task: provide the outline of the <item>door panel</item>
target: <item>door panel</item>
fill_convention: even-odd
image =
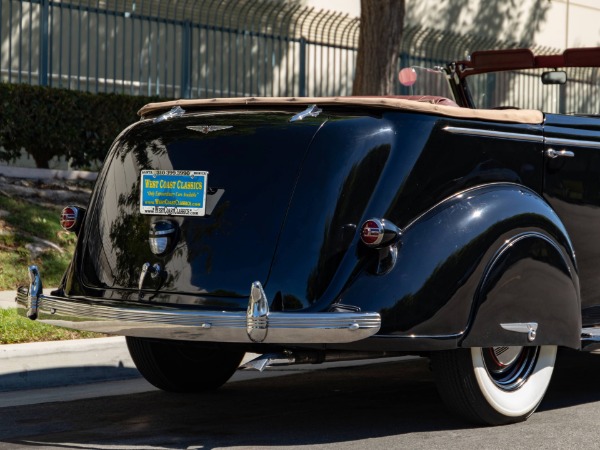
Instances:
[[[600,323],[600,119],[596,118],[553,115],[548,114],[546,119],[545,132],[545,167],[544,195],[564,223],[572,240],[576,253],[580,280],[584,325]]]

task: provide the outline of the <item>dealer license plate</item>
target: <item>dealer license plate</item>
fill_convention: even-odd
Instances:
[[[204,216],[205,212],[207,185],[206,187],[208,171],[163,170],[142,170],[141,176],[140,212],[143,214],[162,215]]]

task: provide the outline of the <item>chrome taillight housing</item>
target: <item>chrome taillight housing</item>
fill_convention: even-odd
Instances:
[[[398,242],[402,233],[398,227],[389,221],[383,219],[373,218],[365,221],[361,227],[360,234],[361,241],[367,246],[373,248],[380,248],[392,245]]]
[[[83,208],[76,206],[71,205],[64,208],[61,213],[60,222],[61,227],[65,230],[71,232],[78,233],[84,218],[86,210]]]
[[[365,221],[360,228],[360,238],[362,243],[367,247],[373,249],[374,253],[377,257],[376,263],[372,266],[370,270],[377,275],[384,275],[392,271],[396,263],[398,256],[398,248],[401,244],[402,230],[387,219],[372,218]]]

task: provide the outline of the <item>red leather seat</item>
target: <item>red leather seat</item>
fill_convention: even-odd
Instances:
[[[394,95],[392,96],[384,96],[387,98],[393,98],[409,100],[429,103],[433,104],[437,104],[447,106],[459,107],[459,105],[452,100],[448,98],[439,96],[425,95]]]

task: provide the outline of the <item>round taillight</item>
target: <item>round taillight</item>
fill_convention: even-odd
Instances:
[[[361,240],[367,247],[380,248],[397,243],[400,238],[402,233],[400,229],[392,223],[383,219],[372,218],[366,221],[363,224],[360,231],[360,236]]]
[[[74,206],[66,206],[62,211],[60,219],[60,225],[64,230],[69,231],[77,232],[80,225],[84,210],[78,207]]]
[[[382,242],[383,238],[384,230],[383,225],[380,220],[376,219],[371,219],[366,221],[365,221],[362,227],[360,236],[363,243],[369,246],[376,246]]]

